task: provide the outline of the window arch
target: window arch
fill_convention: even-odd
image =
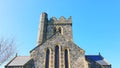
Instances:
[[[68,51],[69,50],[65,49],[64,54],[65,66],[65,68],[69,68],[69,60],[68,55]]]
[[[61,26],[57,26],[53,28],[53,33],[55,34],[56,32],[60,32],[58,33],[63,34],[63,28]]]
[[[61,27],[58,28],[59,33],[61,33]]]
[[[60,26],[58,29],[59,33],[63,35],[63,28]]]
[[[55,26],[53,32],[55,34],[57,30]]]
[[[55,68],[59,68],[59,46],[55,46]]]
[[[45,68],[49,68],[49,63],[50,51],[48,48],[46,51],[46,59],[45,64]]]

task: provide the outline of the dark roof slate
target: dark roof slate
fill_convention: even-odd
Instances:
[[[88,60],[89,59],[96,62],[101,65],[111,65],[100,55],[87,55],[85,56]]]

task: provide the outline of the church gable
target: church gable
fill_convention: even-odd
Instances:
[[[64,36],[59,33],[56,33],[56,34],[52,36],[52,37],[47,40],[42,44],[38,46],[33,50],[32,49],[31,56],[32,56],[35,61],[36,59],[36,66],[38,66],[38,67],[41,66],[45,66],[45,60],[46,58],[45,57],[48,49],[50,52],[49,54],[52,58],[49,57],[49,62],[50,62],[52,66],[54,66],[55,58],[56,49],[55,49],[57,45],[59,48],[59,57],[61,57],[59,61],[60,61],[62,67],[63,66],[65,65],[65,60],[64,62],[65,56],[65,51],[68,50],[66,51],[70,53],[67,55],[71,57],[69,57],[69,61],[71,64],[75,64],[75,61],[80,57],[84,57],[84,50],[80,48],[71,41],[66,39],[65,38]],[[41,63],[38,65],[37,64],[37,63]],[[40,65],[41,64],[43,65]]]

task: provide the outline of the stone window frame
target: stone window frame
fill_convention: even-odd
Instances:
[[[57,31],[57,28],[55,27],[53,27],[53,33],[54,35]]]
[[[71,65],[70,60],[70,49],[67,47],[65,47],[63,51],[64,51],[64,59],[65,57],[65,50],[69,51],[68,52],[68,68],[70,68],[70,63]],[[64,60],[64,65],[66,65],[65,61]]]
[[[58,31],[61,32],[59,33],[63,35],[63,30],[62,26],[59,26]]]
[[[55,44],[55,49],[57,45],[59,48],[59,60],[58,58],[59,62],[59,68],[60,68],[61,63],[60,62],[61,58],[60,60],[61,54],[60,56],[61,52],[60,48],[61,50],[61,48],[59,44]],[[55,59],[56,59],[54,56],[54,68],[55,68],[55,64],[56,62]],[[55,50],[53,51],[55,52]],[[55,57],[55,53],[54,54]]]
[[[56,26],[54,27],[53,28],[53,33],[54,35],[57,31],[58,32],[63,35],[63,27],[61,26]]]
[[[44,49],[45,58],[44,59],[44,68],[46,68],[46,54],[48,49],[49,49],[49,64],[48,68],[50,68],[51,64],[50,62],[51,58],[51,48],[49,48],[48,47]]]

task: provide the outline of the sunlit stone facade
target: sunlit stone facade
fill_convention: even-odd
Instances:
[[[24,67],[24,65],[20,66],[23,68],[111,68],[111,65],[102,59],[105,59],[100,55],[95,56],[93,55],[85,55],[85,51],[73,42],[72,33],[72,20],[71,15],[67,20],[66,18],[62,16],[58,19],[54,17],[53,17],[49,19],[48,20],[48,16],[46,12],[42,13],[40,19],[40,23],[38,31],[37,46],[33,49],[30,52],[30,61],[27,61],[27,67]],[[9,64],[16,60],[13,59],[10,63],[6,65],[6,68],[11,68]],[[13,63],[13,68],[14,68],[14,64]],[[16,66],[15,68],[17,68]]]

